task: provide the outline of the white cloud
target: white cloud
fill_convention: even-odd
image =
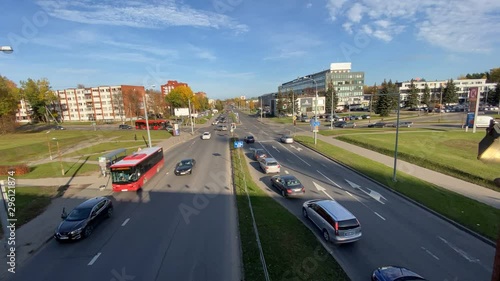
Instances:
[[[424,40],[431,44],[451,51],[468,52],[487,52],[496,44],[500,43],[500,1],[494,0],[449,0],[445,1],[423,0],[417,3],[409,0],[361,0],[354,3],[343,0],[327,0],[326,6],[333,21],[338,20],[342,22],[342,26],[348,33],[363,32],[375,38],[385,41],[390,41],[396,36],[404,31],[409,32],[414,32],[418,39]]]
[[[301,31],[298,29],[293,29],[292,27],[293,31],[287,31],[275,33],[269,35],[269,41],[267,44],[270,46],[274,46],[272,53],[264,58],[264,60],[276,60],[292,58],[297,58],[305,56],[308,52],[324,43],[318,39],[312,34],[305,31]]]
[[[194,56],[199,58],[204,59],[211,61],[215,61],[217,59],[215,55],[210,51],[194,45],[189,45],[190,57],[191,56],[195,55]]]
[[[311,8],[312,7],[312,3],[307,3],[306,8]]]
[[[60,0],[56,2],[47,0],[39,0],[37,3],[51,16],[65,20],[88,24],[116,25],[143,28],[162,28],[170,26],[185,26],[202,27],[218,29],[229,29],[239,33],[248,31],[248,27],[225,15],[213,12],[194,9],[187,5],[176,3],[175,0],[161,1],[154,1],[151,3],[146,3],[135,1],[105,1],[97,3],[91,0]]]

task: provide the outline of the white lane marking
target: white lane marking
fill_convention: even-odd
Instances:
[[[464,258],[470,262],[473,262],[478,263],[479,261],[479,259],[477,259],[467,254],[466,252],[452,244],[445,239],[439,236],[437,237],[441,240],[456,252]]]
[[[291,153],[302,161],[309,166],[311,166],[311,165],[299,156],[297,155],[289,149],[283,145],[284,144],[279,143],[281,146],[289,152]]]
[[[324,164],[322,162],[321,165],[325,167],[326,168],[328,167]]]
[[[262,133],[265,135],[269,136],[269,134],[267,132],[263,131]]]
[[[440,260],[438,257],[424,247],[421,247],[421,249],[422,249],[428,253],[430,255],[437,260]]]
[[[313,185],[315,186],[318,191],[322,192],[328,197],[332,200],[334,200],[334,198],[329,195],[326,191],[327,190],[315,182],[313,180]]]
[[[328,180],[334,185],[338,188],[343,189],[343,188],[336,183],[321,172],[318,170],[316,171]]]
[[[122,224],[121,226],[124,226],[129,222],[130,218],[127,218]]]
[[[346,179],[344,180],[353,188],[361,191],[367,195],[371,197],[380,203],[385,205],[386,204],[382,201],[386,201],[388,200],[379,193],[369,188],[365,187],[363,188],[359,185]],[[366,189],[370,191],[366,191],[363,189]]]
[[[88,267],[89,266],[93,265],[98,258],[101,254],[100,252],[95,256],[94,256],[90,262],[88,263]]]
[[[289,174],[288,170],[285,170],[285,173],[288,174]]]
[[[385,218],[376,212],[374,212],[377,216],[384,220],[387,220]]]

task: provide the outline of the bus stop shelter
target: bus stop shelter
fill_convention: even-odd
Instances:
[[[98,158],[99,165],[102,173],[105,177],[109,171],[110,166],[116,162],[122,159],[126,156],[126,149],[122,148],[121,148],[108,153]]]

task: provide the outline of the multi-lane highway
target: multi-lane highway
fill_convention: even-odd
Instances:
[[[358,174],[297,144],[282,144],[278,142],[279,136],[289,131],[290,127],[279,125],[268,125],[261,123],[255,118],[239,113],[242,124],[235,130],[240,137],[252,133],[256,138],[256,143],[245,146],[249,162],[255,162],[250,157],[250,148],[264,148],[283,165],[281,172],[295,175],[307,187],[306,196],[301,199],[283,199],[269,183],[270,175],[265,175],[258,169],[258,165],[251,165],[254,181],[258,183],[294,214],[302,220],[301,207],[304,200],[316,198],[334,199],[341,203],[357,217],[362,225],[363,235],[361,240],[353,244],[337,246],[330,245],[333,255],[353,280],[368,280],[372,271],[378,267],[388,265],[405,266],[419,273],[430,280],[463,280],[478,281],[491,279],[494,251],[494,247],[459,229],[438,217],[413,204]],[[312,223],[305,221],[321,239],[321,233],[312,227]]]
[[[237,212],[231,183],[230,158],[228,147],[228,132],[212,132],[212,139],[208,140],[194,139],[165,152],[165,167],[152,179],[146,185],[143,192],[117,193],[113,194],[114,208],[114,216],[99,226],[89,238],[75,243],[60,244],[52,240],[32,258],[10,280],[64,281],[71,280],[149,280],[241,280],[241,265],[239,235],[236,216]],[[175,176],[173,172],[174,164],[184,158],[195,158],[197,163],[192,175],[182,176]],[[60,219],[55,217],[53,223],[55,229]]]

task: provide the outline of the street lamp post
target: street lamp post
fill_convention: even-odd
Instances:
[[[393,178],[393,182],[395,182],[397,181],[396,174],[397,168],[397,164],[398,144],[399,128],[400,112],[401,94],[398,92],[397,114],[396,129],[396,137],[395,144],[394,161]]]
[[[51,131],[50,130],[46,132],[46,136],[48,147],[50,158],[50,160],[53,160],[52,155],[50,142],[48,136],[48,135]]]
[[[58,152],[58,156],[60,164],[62,175],[64,175],[65,174],[64,167],[63,167],[61,154],[58,140],[57,138],[52,138],[52,140],[56,141],[57,148]]]
[[[191,133],[194,134],[193,121],[191,113],[191,108],[190,99],[188,99],[188,104],[189,116],[191,128]]]
[[[144,93],[143,100],[145,116],[146,121],[146,125],[148,137],[148,147],[150,147],[152,146],[151,143],[150,128],[149,127],[148,114],[146,102],[146,93]],[[154,86],[155,85],[151,86],[154,87]]]

